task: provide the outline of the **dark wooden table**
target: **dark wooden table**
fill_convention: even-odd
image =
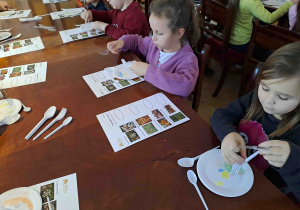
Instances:
[[[113,40],[106,36],[64,44],[58,43],[57,34],[47,33],[40,34],[46,48],[41,50],[0,59],[0,68],[46,61],[48,62],[46,82],[7,89],[2,91],[7,98],[17,98],[33,110],[29,113],[21,112],[21,119],[13,125],[0,127],[0,194],[15,187],[29,186],[74,173],[78,174],[77,179],[80,209],[188,209],[205,209],[193,185],[189,183],[186,173],[188,169],[179,167],[176,161],[183,156],[193,157],[218,145],[219,143],[209,125],[203,120],[179,97],[164,92],[169,99],[185,114],[189,117],[190,121],[159,134],[115,153],[97,119],[96,115],[136,101],[162,91],[147,82],[141,83],[99,98],[97,98],[83,79],[82,76],[102,70],[106,67],[113,66],[121,63],[120,59],[133,60],[139,59],[131,53],[122,53],[118,55],[109,54],[104,56],[97,53],[106,48],[106,42]],[[227,198],[219,196],[211,192],[198,182],[199,187],[210,209],[294,209],[298,208],[273,185],[257,170],[253,166],[254,178],[254,185],[248,193],[240,197],[234,198]],[[31,139],[26,142],[25,137],[29,132],[43,116],[44,112],[53,104],[59,109],[57,113],[64,107],[68,109],[67,116],[72,116],[74,120],[67,126],[46,140],[42,138],[56,128],[59,122],[35,141]],[[29,38],[32,30],[27,30]],[[46,122],[40,130],[48,124]],[[35,6],[34,0],[31,6]]]

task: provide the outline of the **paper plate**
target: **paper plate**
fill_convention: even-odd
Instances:
[[[120,65],[119,65],[115,67],[114,68],[113,72],[114,76],[120,79],[133,79],[139,77],[139,76],[135,74],[131,69],[130,71],[130,67],[126,65],[122,64]]]
[[[10,37],[11,37],[11,33],[7,32],[0,32],[0,41],[4,40]]]
[[[221,150],[215,149],[207,152],[202,155],[199,159],[197,165],[197,172],[200,180],[206,188],[215,193],[222,196],[227,197],[237,197],[242,195],[248,192],[251,188],[254,182],[254,178],[252,170],[248,163],[243,164],[242,168],[238,174],[232,175],[230,174],[232,166],[225,163],[223,159],[221,154]]]
[[[0,100],[0,121],[1,121],[5,118],[9,116],[14,115],[19,113],[22,107],[22,103],[19,100],[15,99],[4,99]]]
[[[0,19],[2,17],[6,17],[10,15],[12,15],[16,13],[15,11],[3,11],[5,12],[0,12]]]
[[[17,188],[7,191],[0,195],[0,203],[6,208],[10,209],[27,210],[41,210],[42,208],[42,200],[40,194],[36,191],[28,187],[19,187],[21,188]]]

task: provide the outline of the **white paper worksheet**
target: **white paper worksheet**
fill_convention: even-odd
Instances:
[[[62,11],[54,12],[50,13],[51,17],[53,20],[58,19],[62,19],[62,18],[78,16],[84,11],[85,11],[87,10],[83,7],[81,7],[79,8],[63,9]]]
[[[287,0],[268,0],[266,1],[262,1],[263,4],[271,6],[275,8],[279,8],[279,7],[287,2]]]
[[[105,68],[104,70],[87,75],[83,76],[83,78],[92,90],[96,96],[98,98],[111,93],[128,87],[139,83],[144,81],[144,77],[138,77],[134,79],[128,79],[124,80],[116,78],[113,73],[113,71],[115,67],[108,67],[110,68]],[[119,64],[121,65],[115,66],[117,67],[122,65],[124,64]]]
[[[18,66],[4,68],[0,69],[0,89],[4,89],[21,86],[28,85],[36,83],[44,82],[46,81],[47,63],[48,62],[44,62],[40,63],[36,63]]]
[[[37,192],[41,194],[43,206],[42,204],[42,210],[48,210],[50,209],[48,205],[50,204],[52,210],[79,210],[79,202],[78,197],[77,180],[76,173],[69,175],[48,181],[35,185],[29,187],[37,191]],[[49,203],[47,198],[47,197],[49,198]]]
[[[14,40],[4,43],[0,45],[0,58],[5,57],[11,56],[13,55],[25,53],[42,49],[44,49],[44,46],[42,41],[40,37],[33,37],[35,38],[30,38],[22,40]]]
[[[189,118],[182,113],[163,93],[157,93],[157,94],[107,112],[97,115],[97,117],[114,151],[116,152],[155,135],[181,124],[189,120]]]
[[[56,3],[68,1],[69,0],[43,0],[44,5],[45,4],[50,3]]]
[[[73,29],[62,31],[59,32],[62,39],[63,43],[66,43],[83,39],[94,37],[102,35],[105,35],[105,32],[96,30],[96,31],[93,32],[89,31],[83,31],[78,28],[75,28]]]
[[[12,14],[5,16],[0,16],[0,19],[8,19],[21,18],[28,17],[29,13],[30,15],[31,10],[18,10],[17,12],[16,10],[14,14]]]

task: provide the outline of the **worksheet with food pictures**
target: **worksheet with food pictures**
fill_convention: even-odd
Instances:
[[[69,0],[43,0],[44,5],[45,4],[50,3],[56,3],[68,1]]]
[[[98,98],[116,91],[126,88],[144,81],[144,77],[139,77],[132,79],[120,79],[116,77],[115,76],[113,72],[115,67],[108,67],[110,68],[105,68],[104,70],[87,75],[83,76],[83,78],[89,86],[96,96]],[[117,66],[124,65],[122,64],[121,64]]]
[[[0,69],[0,89],[4,89],[21,86],[28,85],[36,83],[44,82],[46,81],[47,63],[48,62],[43,62],[39,63],[36,63],[18,66],[4,68]]]
[[[76,173],[69,175],[48,181],[35,185],[29,187],[35,190],[39,193],[40,193],[42,200],[42,210],[79,210],[79,202],[78,197],[77,180]]]
[[[33,37],[35,38],[30,38],[22,40],[11,41],[0,45],[0,58],[25,53],[42,49],[44,49],[44,46],[42,41],[40,37]]]
[[[73,17],[78,16],[84,11],[85,11],[87,10],[83,7],[79,7],[81,8],[77,8],[63,9],[62,11],[54,12],[50,13],[50,15],[53,20],[60,19],[68,17]]]
[[[105,32],[96,30],[94,31],[83,31],[79,28],[74,28],[69,30],[59,31],[60,35],[62,39],[63,43],[66,43],[83,39],[94,37],[102,35],[105,35]]]
[[[6,14],[8,15],[0,15],[0,19],[8,19],[21,18],[28,17],[29,13],[30,15],[31,10],[21,10],[17,11],[7,11],[2,13]]]
[[[183,113],[162,93],[159,93],[127,105],[115,109],[98,115],[96,115],[114,151],[116,152],[155,135],[181,124],[189,120],[189,118]]]

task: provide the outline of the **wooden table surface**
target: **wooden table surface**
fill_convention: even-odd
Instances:
[[[46,48],[41,50],[0,59],[0,68],[47,61],[47,78],[46,82],[7,89],[2,91],[7,98],[16,98],[32,108],[30,113],[21,112],[21,119],[13,125],[0,127],[0,194],[15,187],[29,186],[74,173],[77,174],[78,193],[80,209],[205,209],[193,185],[189,183],[186,175],[188,168],[182,168],[177,165],[177,160],[182,157],[193,157],[217,146],[219,142],[208,124],[203,120],[179,97],[163,92],[147,82],[143,82],[105,96],[97,98],[83,79],[82,76],[102,70],[106,67],[113,66],[121,63],[120,59],[133,60],[139,59],[131,53],[122,53],[118,55],[109,54],[104,56],[97,53],[106,49],[106,42],[113,40],[106,36],[100,37],[64,44],[56,33],[39,32]],[[115,153],[97,119],[96,115],[133,102],[152,95],[161,91],[191,120],[185,123]],[[263,176],[259,171],[252,167],[254,175],[254,185],[248,193],[240,197],[232,198],[221,197],[211,192],[198,182],[199,187],[210,209],[294,209],[298,208]],[[67,116],[72,116],[74,120],[67,126],[46,140],[42,139],[57,126],[52,127],[35,141],[31,139],[26,142],[25,137],[29,132],[43,116],[44,112],[54,104],[58,109],[57,113],[64,107],[68,109]],[[35,3],[49,13],[49,8],[65,8],[64,3],[44,5],[37,1],[33,0],[30,7],[35,7]],[[31,37],[37,32],[20,25],[14,26],[14,30],[24,27],[26,36]],[[68,21],[81,21],[76,18],[61,19],[63,30]],[[8,19],[4,24],[10,24]],[[46,122],[40,130],[48,124]],[[190,169],[196,170],[195,166]]]

